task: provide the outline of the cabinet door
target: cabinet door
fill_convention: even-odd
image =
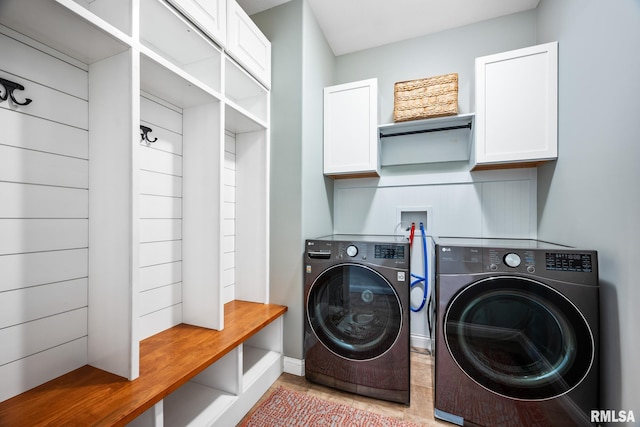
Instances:
[[[204,32],[221,45],[224,46],[226,42],[226,0],[168,0],[172,5],[188,18]]]
[[[332,175],[336,177],[357,176],[379,176],[379,140],[377,132],[377,78],[324,88],[324,175]]]
[[[476,59],[476,135],[475,168],[485,168],[489,165],[510,166],[532,166],[538,163],[557,158],[557,42],[546,44],[488,56]]]
[[[270,87],[271,77],[271,44],[251,19],[238,4],[235,0],[228,0],[227,7],[227,53],[232,57],[257,79],[268,88]]]

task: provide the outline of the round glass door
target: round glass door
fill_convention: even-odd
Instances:
[[[324,271],[314,282],[310,289],[307,301],[307,316],[314,332],[320,342],[329,350],[339,356],[355,360],[369,360],[380,356],[392,347],[400,333],[402,322],[401,304],[395,291],[383,276],[368,267],[352,264],[341,264]]]
[[[574,305],[560,293],[542,283],[524,278],[512,277],[494,277],[477,282],[461,291],[451,302],[444,319],[444,332],[447,346],[454,360],[469,377],[482,386],[500,395],[526,400],[542,400],[562,395],[577,386],[587,374],[593,362],[594,350],[593,336],[584,318]]]

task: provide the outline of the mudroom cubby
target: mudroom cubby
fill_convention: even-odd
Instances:
[[[141,50],[151,56],[157,54],[170,63],[184,72],[191,79],[198,81],[199,86],[212,89],[216,94],[221,92],[221,60],[222,54],[219,48],[199,30],[170,5],[159,0],[140,0],[140,40],[142,45]],[[145,80],[143,75],[141,81]]]
[[[281,374],[282,354],[282,318],[280,317],[228,353],[222,358],[166,398],[163,403],[164,424],[168,426],[236,425],[244,415],[277,378]],[[138,425],[144,424],[141,418]]]
[[[27,298],[25,304],[64,301],[56,312],[8,320],[2,339],[34,342],[27,350],[2,361],[2,369],[13,377],[0,402],[51,380],[97,368],[132,382],[145,372],[140,343],[183,324],[215,331],[225,330],[226,304],[234,299],[269,304],[269,90],[225,52],[224,38],[215,40],[165,0],[74,1],[68,0],[3,1],[0,17],[0,52],[8,61],[36,71],[23,73],[0,64],[0,78],[12,77],[26,88],[15,95],[34,99],[30,106],[0,104],[0,113],[16,125],[12,142],[0,141],[0,149],[15,152],[17,162],[34,167],[32,176],[4,176],[1,191],[8,196],[29,199],[32,206],[46,203],[48,211],[25,212],[18,225],[15,211],[0,211],[0,230],[23,227],[25,236],[46,236],[54,242],[47,247],[19,241],[2,249],[3,271],[14,272],[15,284],[0,289],[3,297]],[[220,382],[236,385],[225,392],[258,397],[282,370],[281,318],[247,341],[236,342],[227,357],[237,362],[236,376],[221,361],[210,368]],[[57,101],[47,103],[33,80],[80,107],[67,118],[49,118],[72,110]],[[47,328],[67,331],[44,338],[39,331],[43,316],[56,316]],[[27,260],[31,270],[48,265],[42,274],[25,277],[19,271]],[[45,144],[50,120],[61,122],[53,140]],[[84,80],[84,93],[77,93],[70,83]],[[54,171],[37,170],[38,158],[53,155],[41,162]],[[85,299],[69,299],[64,295],[85,295]],[[45,68],[49,81],[37,76]],[[35,132],[18,133],[26,125]],[[234,194],[226,194],[230,179]],[[46,288],[54,294],[35,291]],[[80,141],[71,148],[69,141]],[[86,330],[74,326],[86,324]]]

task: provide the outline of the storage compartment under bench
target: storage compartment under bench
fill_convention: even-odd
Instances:
[[[181,324],[142,341],[140,347],[140,376],[133,382],[87,365],[12,398],[0,403],[0,425],[98,425],[113,426],[164,425],[213,424],[224,415],[225,424],[234,419],[239,421],[282,372],[282,316],[288,309],[284,306],[248,302],[235,300],[225,304],[225,328],[219,331]]]

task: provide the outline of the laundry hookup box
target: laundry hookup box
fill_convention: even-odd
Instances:
[[[394,86],[394,122],[398,122],[454,115],[458,114],[458,73],[451,73],[443,75],[400,82],[396,82]]]

